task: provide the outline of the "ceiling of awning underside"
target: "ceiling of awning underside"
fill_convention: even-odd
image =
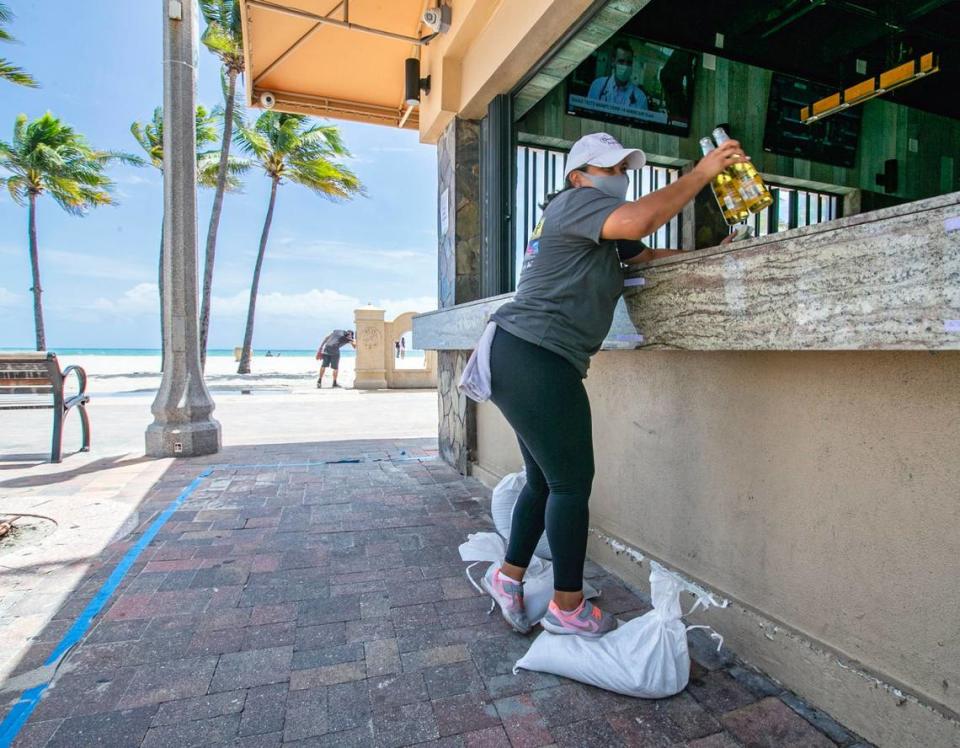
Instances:
[[[332,116],[397,125],[403,114],[404,59],[417,55],[414,43],[320,22],[312,18],[295,16],[283,11],[291,10],[363,26],[414,38],[425,35],[420,20],[425,0],[320,0],[244,0],[244,27],[248,66],[248,92],[255,106],[261,93],[269,91],[277,97],[277,109],[295,111],[315,107]],[[407,121],[407,127],[416,127],[416,114]]]

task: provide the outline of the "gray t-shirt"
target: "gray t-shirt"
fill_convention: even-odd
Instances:
[[[585,378],[591,355],[597,352],[610,328],[617,302],[623,291],[623,274],[615,242],[600,240],[601,229],[608,216],[626,201],[611,196],[593,187],[581,187],[563,192],[550,202],[525,251],[519,283],[514,299],[497,310],[491,317],[501,328],[522,339],[545,348],[567,359]]]

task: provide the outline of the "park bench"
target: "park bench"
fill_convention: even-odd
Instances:
[[[82,451],[89,451],[90,437],[89,421],[85,406],[90,401],[86,391],[86,373],[80,366],[68,366],[62,372],[55,353],[44,352],[0,352],[0,410],[42,409],[53,408],[53,431],[51,455],[51,461],[58,464],[61,460],[63,422],[70,409],[77,407],[82,423]],[[65,398],[64,383],[69,374],[76,374],[79,386],[79,393]]]

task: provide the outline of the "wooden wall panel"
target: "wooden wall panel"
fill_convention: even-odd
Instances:
[[[771,75],[770,71],[717,57],[716,71],[698,68],[690,137],[680,138],[566,115],[564,85],[558,84],[518,122],[520,141],[565,148],[584,134],[606,130],[627,146],[643,148],[654,161],[675,166],[700,158],[698,140],[720,122],[729,122],[763,174],[797,181],[813,189],[863,190],[882,191],[875,182],[887,159],[897,158],[900,170],[900,188],[889,196],[904,200],[917,200],[960,189],[960,169],[942,160],[960,158],[960,122],[879,99],[865,103],[857,163],[850,169],[763,152],[762,148]],[[912,136],[919,142],[918,152],[911,152],[907,146]]]

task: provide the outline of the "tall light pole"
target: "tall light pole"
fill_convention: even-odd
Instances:
[[[220,424],[211,416],[215,406],[205,385],[200,365],[198,319],[197,223],[195,113],[199,18],[196,0],[160,0],[163,10],[163,56],[164,78],[163,112],[164,138],[163,173],[164,189],[163,300],[165,362],[161,385],[152,407],[154,422],[145,430],[146,454],[153,457],[173,457],[212,454],[220,450]]]

